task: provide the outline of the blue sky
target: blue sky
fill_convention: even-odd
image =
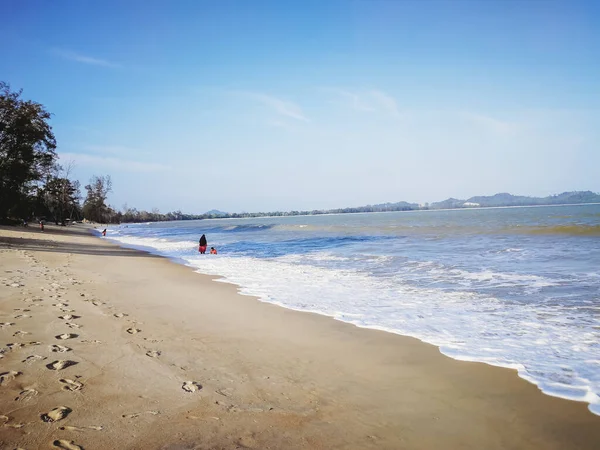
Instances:
[[[543,196],[568,190],[600,190],[600,3],[591,1],[377,1],[101,1],[7,1],[3,7],[1,78],[50,109],[62,162],[75,161],[75,176],[84,183],[94,174],[111,174],[114,189],[109,202],[119,209],[124,203],[137,208],[202,212],[215,208],[228,211],[288,210],[353,206],[399,200],[422,202],[500,192]]]

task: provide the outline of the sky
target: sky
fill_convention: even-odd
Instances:
[[[44,104],[51,113],[61,164],[74,163],[73,176],[85,184],[93,174],[112,176],[111,206],[199,213],[215,209],[231,212],[335,208],[405,200],[419,203],[503,192],[542,196],[573,190],[600,190],[600,1],[437,1],[433,0],[173,1],[36,1],[6,0],[2,7],[0,77],[28,98]]]

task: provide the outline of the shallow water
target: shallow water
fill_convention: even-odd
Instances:
[[[213,220],[126,225],[109,228],[108,236],[125,245],[144,249],[173,258],[204,273],[222,275],[226,281],[238,284],[242,292],[288,308],[325,314],[356,325],[412,336],[438,346],[443,353],[456,359],[477,361],[517,369],[520,376],[536,384],[547,394],[587,402],[592,412],[600,415],[600,205],[427,211],[249,219]],[[204,232],[210,245],[218,248],[219,255],[198,255],[196,242]]]

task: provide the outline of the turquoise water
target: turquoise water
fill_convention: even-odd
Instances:
[[[239,285],[242,292],[285,307],[324,314],[357,325],[415,337],[438,346],[443,353],[456,359],[477,361],[517,369],[520,376],[538,385],[545,393],[588,403],[592,412],[600,415],[600,205],[482,209],[219,220],[139,224],[109,228],[108,236],[122,244],[152,251],[193,267],[202,273],[222,275],[225,280]],[[219,255],[198,255],[196,242],[204,232],[210,245],[218,248]]]

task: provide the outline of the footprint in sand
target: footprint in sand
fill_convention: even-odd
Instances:
[[[17,349],[26,347],[40,345],[41,343],[42,342],[33,341],[32,342],[24,343],[9,343],[5,346],[11,351],[13,351]]]
[[[161,355],[161,352],[157,350],[150,350],[146,352],[146,355],[150,357],[155,358]]]
[[[83,384],[77,381],[69,379],[60,379],[59,382],[63,384],[62,390],[72,391],[76,391],[80,390],[83,386]]]
[[[226,397],[230,397],[232,394],[233,390],[230,388],[222,388],[224,389],[220,389],[216,390],[216,393]]]
[[[16,324],[11,322],[7,322],[5,323],[0,323],[0,329],[6,328],[12,326]]]
[[[24,331],[21,330],[17,330],[13,335],[13,337],[22,336],[27,335],[32,333]]]
[[[18,314],[20,315],[15,315],[14,318],[17,319],[27,318],[31,318],[32,316],[25,314]]]
[[[68,304],[62,303],[57,303],[52,305],[53,306],[61,308],[65,308],[69,306]]]
[[[22,361],[22,363],[29,364],[33,364],[33,363],[47,359],[46,357],[38,355],[30,355]]]
[[[81,343],[97,344],[101,344],[103,342],[99,340],[82,340]]]
[[[78,329],[82,327],[83,326],[72,322],[66,322],[65,325],[66,325],[70,328],[74,329]]]
[[[194,392],[199,390],[202,389],[202,385],[200,383],[193,381],[185,381],[182,386],[182,389],[187,392]]]
[[[128,328],[126,331],[130,334],[136,334],[140,332],[141,332],[141,330],[136,328],[135,328],[131,327],[133,328]]]
[[[125,313],[116,313],[112,315],[115,316],[113,317],[120,318],[125,317],[129,315]]]
[[[63,334],[55,336],[56,339],[64,340],[71,339],[78,337],[78,335],[73,333],[65,333],[67,334]]]
[[[2,386],[9,383],[15,379],[18,376],[22,375],[22,372],[16,371],[10,371],[6,372],[0,373],[0,386]]]
[[[103,302],[97,301],[92,301],[92,304],[95,306],[100,306],[106,303]]]
[[[9,351],[13,351],[24,346],[24,344],[20,343],[9,343],[6,345]]]
[[[60,406],[53,409],[47,413],[40,415],[41,419],[45,422],[55,422],[63,419],[69,415],[72,411],[72,409],[64,406]]]
[[[71,350],[72,349],[68,347],[55,344],[54,344],[49,347],[49,348],[51,351],[52,352],[58,352],[62,353],[67,352]]]
[[[79,318],[82,316],[78,316],[69,314],[66,314],[62,316],[59,316],[60,319],[67,320],[74,320]]]
[[[38,395],[38,391],[34,389],[30,388],[22,391],[19,394],[15,399],[15,401],[27,401]]]
[[[161,412],[157,411],[143,411],[145,412],[134,413],[130,414],[122,415],[123,418],[136,418],[143,414],[146,414],[157,415]]]
[[[80,446],[76,444],[72,441],[62,440],[56,440],[52,443],[53,447],[67,450],[83,450],[83,447]]]
[[[10,423],[11,419],[11,418],[5,415],[0,415],[0,424],[1,422],[4,427],[16,428],[15,429],[21,428],[26,424],[20,423]]]
[[[46,367],[50,370],[56,370],[56,371],[65,369],[65,368],[78,364],[78,362],[70,360],[58,360],[46,365]]]
[[[82,427],[72,426],[63,426],[58,428],[61,429],[59,430],[65,431],[84,432],[90,430],[95,431],[99,431],[103,430],[103,426],[86,426]]]

